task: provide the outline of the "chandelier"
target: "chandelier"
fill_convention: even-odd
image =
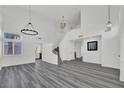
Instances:
[[[28,21],[27,26],[26,24],[22,30],[21,28],[21,33],[28,35],[38,35],[38,33],[34,28],[33,24],[31,22],[31,6],[29,6],[29,16],[28,14],[29,18],[29,23]]]
[[[60,23],[60,28],[63,29],[66,27],[66,23],[65,22],[64,17],[63,15]]]
[[[108,19],[106,25],[106,31],[105,29],[106,32],[111,31],[112,26],[111,19],[110,20],[111,14],[110,16],[111,10],[110,12],[111,8],[109,4],[108,6]]]

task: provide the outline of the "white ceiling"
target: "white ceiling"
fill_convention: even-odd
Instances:
[[[59,6],[55,5],[50,5],[52,6],[48,5],[32,5],[31,8],[32,13],[33,13],[37,14],[43,18],[46,18],[51,20],[57,22],[62,18],[60,17],[64,15],[65,16],[65,20],[69,23],[72,23],[79,24],[80,20],[80,12],[81,6],[71,5],[57,5]],[[12,11],[10,12],[12,13],[17,12],[15,13],[19,13],[19,11],[25,11],[23,12],[27,14],[28,12],[29,6],[23,5],[4,5],[6,6],[0,6],[1,7],[2,7],[2,11],[6,12],[8,11]],[[7,12],[9,13],[11,13],[9,12]]]
[[[65,20],[69,21],[70,20],[77,19],[79,17],[80,11],[80,6],[32,6],[32,11],[34,11],[40,14],[41,15],[45,16],[49,18],[52,18],[53,20],[57,20],[61,18],[61,16],[65,15],[63,16],[65,16]]]
[[[107,16],[107,6],[87,6],[71,5],[32,5],[31,8],[32,14],[34,14],[38,15],[41,19],[41,20],[45,19],[44,20],[48,19],[46,20],[51,20],[57,23],[59,23],[60,20],[63,15],[65,16],[65,21],[66,19],[67,23],[75,25],[80,23],[80,20],[81,8],[84,9],[85,9],[85,13],[81,15],[83,16],[87,14],[88,12],[89,14],[85,17],[89,16],[91,16],[89,17],[93,19],[93,15],[99,18],[102,15]],[[15,17],[15,14],[19,14],[16,16],[24,16],[24,17],[28,18],[28,10],[29,6],[23,5],[7,5],[5,6],[0,6],[1,10],[0,12],[4,11],[5,13],[5,14],[13,16],[12,14],[14,14]],[[111,12],[115,14],[110,15],[113,16],[119,13],[115,13],[116,12],[115,9],[119,6],[115,6],[113,7],[112,5],[112,10]],[[90,18],[84,20],[86,20],[86,21]],[[98,19],[101,20],[101,19],[102,18]],[[93,22],[95,22],[94,19]],[[34,16],[33,18],[35,19]]]

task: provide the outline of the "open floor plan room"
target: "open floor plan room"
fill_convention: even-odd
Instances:
[[[0,5],[0,88],[124,88],[124,5]]]

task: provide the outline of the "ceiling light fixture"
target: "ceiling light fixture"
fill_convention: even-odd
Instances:
[[[106,32],[111,31],[112,25],[111,20],[110,16],[111,17],[110,13],[111,15],[111,7],[112,6],[108,5],[108,19],[106,25],[106,31],[105,29]]]
[[[29,21],[27,25],[24,25],[26,26],[22,29],[21,30],[22,33],[28,35],[38,35],[38,33],[35,29],[34,31],[34,27],[32,23],[31,22],[31,6],[29,6],[29,16],[28,14],[29,18]]]
[[[60,28],[63,29],[67,26],[66,25],[65,20],[63,15],[60,23]]]

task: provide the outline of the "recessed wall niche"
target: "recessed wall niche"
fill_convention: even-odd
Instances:
[[[87,50],[90,51],[97,51],[98,49],[98,45],[97,41],[89,41],[91,42],[87,42]]]

